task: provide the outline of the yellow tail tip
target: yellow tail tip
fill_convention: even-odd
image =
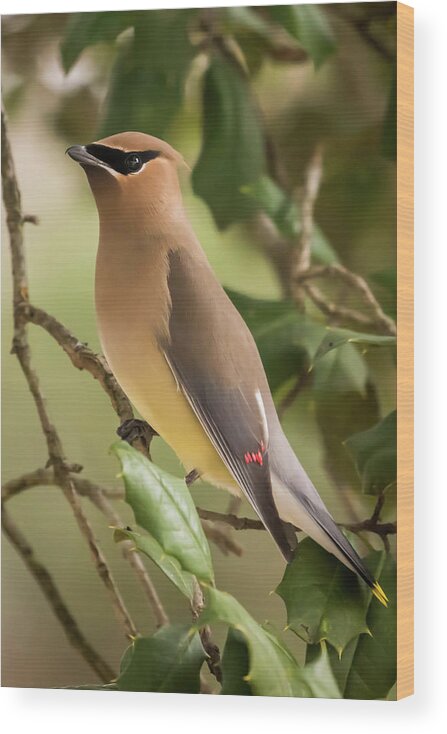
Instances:
[[[389,600],[378,582],[374,582],[372,589],[372,593],[386,608],[388,605]]]

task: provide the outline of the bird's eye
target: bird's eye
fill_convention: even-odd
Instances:
[[[125,162],[126,167],[127,171],[131,173],[135,173],[139,171],[142,167],[143,163],[141,156],[135,153],[131,153],[126,157]]]

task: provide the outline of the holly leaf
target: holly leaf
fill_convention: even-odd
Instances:
[[[132,507],[138,525],[146,530],[161,547],[165,553],[176,558],[183,570],[195,575],[198,579],[213,582],[213,572],[210,549],[193,501],[184,481],[173,476],[158,467],[139,452],[123,441],[111,447],[121,464],[126,493],[126,502]]]
[[[241,193],[245,195],[260,209],[265,212],[274,223],[280,233],[287,237],[293,238],[297,236],[300,230],[298,215],[298,209],[296,205],[276,183],[268,175],[263,175],[250,184],[241,187]]]
[[[239,602],[229,594],[210,587],[204,587],[206,606],[198,621],[199,626],[220,620],[239,632],[242,636],[248,649],[249,667],[245,680],[249,685],[254,695],[265,696],[307,697],[312,696],[312,691],[304,679],[301,669],[293,656],[274,635],[263,628],[253,619]]]
[[[325,332],[324,325],[299,312],[293,304],[286,301],[278,301],[262,299],[255,299],[234,291],[226,289],[227,293],[238,310],[252,333],[257,345],[268,379],[271,390],[275,391],[287,380],[292,377],[296,377],[302,370],[307,369]]]
[[[314,390],[326,396],[328,393],[356,391],[365,394],[368,378],[368,369],[363,357],[353,344],[345,343],[336,350],[330,351],[326,354],[324,359],[315,360],[315,351],[313,361],[314,378],[313,383]]]
[[[246,678],[249,672],[249,654],[247,645],[243,636],[236,628],[229,627],[221,662],[222,674],[222,684],[221,695],[235,695],[252,696],[251,688]]]
[[[329,383],[325,391],[321,391],[315,403],[315,415],[324,448],[324,467],[337,487],[359,487],[360,483],[358,473],[353,463],[352,458],[343,442],[354,433],[365,430],[380,419],[378,398],[374,386],[369,380],[363,393],[357,390],[343,391],[332,391]]]
[[[355,461],[355,465],[362,482],[362,490],[365,494],[376,495],[381,494],[396,482],[397,470],[397,451],[396,447],[397,425],[397,412],[393,411],[370,429],[350,436],[345,442]]]
[[[192,174],[192,181],[194,192],[207,203],[219,228],[224,229],[234,222],[246,219],[257,207],[241,190],[246,186],[254,183],[263,174],[266,165],[264,140],[257,110],[252,97],[248,80],[236,64],[220,55],[214,55],[205,75],[203,90],[203,135],[201,152]]]
[[[241,193],[247,196],[257,208],[263,211],[272,220],[279,232],[287,238],[295,239],[299,236],[301,229],[300,213],[296,204],[268,175],[264,175],[252,183],[241,187]],[[313,259],[322,264],[330,264],[338,261],[337,255],[319,226],[314,224],[311,243],[311,252]]]
[[[194,593],[194,576],[183,569],[176,557],[167,553],[154,537],[148,534],[144,535],[127,529],[117,528],[114,532],[114,538],[115,542],[121,542],[127,540],[131,540],[134,544],[135,549],[152,560],[175,586],[192,602]]]
[[[173,625],[163,627],[151,637],[140,637],[135,639],[132,644],[124,654],[121,666],[120,674],[116,683],[118,690],[125,691],[142,691],[184,693],[200,693],[200,670],[206,657],[198,632],[187,626]]]
[[[325,356],[330,351],[348,343],[355,344],[378,346],[394,346],[396,343],[396,337],[356,332],[348,329],[326,327],[327,332],[317,350],[314,359],[315,362]]]
[[[368,632],[366,617],[370,596],[369,592],[355,574],[348,569],[337,559],[308,537],[299,543],[295,559],[286,568],[283,578],[276,591],[286,604],[288,627],[292,630],[308,644],[316,644],[325,640],[341,654],[349,642],[361,633]]]
[[[306,656],[306,664],[303,669],[303,674],[308,684],[311,688],[316,698],[335,699],[342,698],[342,694],[331,666],[331,658],[326,644],[323,642],[318,646],[314,646],[317,652],[309,662]]]
[[[361,635],[350,642],[340,658],[334,651],[329,650],[331,666],[344,698],[355,699],[380,699],[389,698],[395,700],[395,684],[397,672],[397,659],[396,626],[397,615],[396,594],[396,564],[393,557],[382,552],[375,551],[368,556],[365,561],[385,590],[389,600],[387,608],[371,600],[367,611],[367,623],[371,635]]]

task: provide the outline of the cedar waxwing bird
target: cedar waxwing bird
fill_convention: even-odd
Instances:
[[[165,141],[134,131],[111,136],[85,146],[74,145],[66,152],[84,168],[99,211],[100,230],[95,279],[95,300],[100,339],[107,361],[121,387],[146,421],[173,448],[191,480],[200,477],[237,495],[245,495],[272,536],[287,562],[291,561],[296,541],[289,524],[301,529],[363,579],[385,606],[387,597],[332,518],[290,446],[280,424],[257,347],[248,328],[216,278],[195,235],[184,208],[177,170],[184,162],[181,156]]]

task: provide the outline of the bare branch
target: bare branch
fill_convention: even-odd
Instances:
[[[23,319],[41,327],[60,345],[77,369],[89,372],[100,384],[109,397],[115,411],[122,422],[133,418],[133,412],[130,402],[115,379],[104,357],[95,353],[85,344],[81,342],[62,324],[55,318],[43,310],[34,306],[27,302],[21,302],[18,306]]]
[[[36,557],[32,548],[22,533],[21,533],[5,508],[2,507],[2,526],[3,530],[13,546],[22,559],[43,593],[55,615],[61,624],[69,642],[81,655],[91,668],[104,683],[108,683],[117,676],[107,663],[91,645],[86,639],[79,628],[77,623],[65,603],[52,577],[47,569]]]
[[[239,517],[235,515],[216,512],[197,507],[198,514],[201,518],[226,523],[236,530],[265,530],[266,528],[261,521],[245,517]],[[380,523],[378,515],[375,511],[371,517],[361,522],[352,524],[338,523],[339,526],[348,530],[356,534],[366,531],[374,533],[378,535],[385,541],[386,536],[397,532],[397,523]],[[301,532],[300,528],[295,528],[296,532]]]
[[[79,495],[87,496],[106,517],[111,525],[123,527],[124,523],[111,504],[109,499],[123,499],[124,495],[121,490],[111,490],[104,488],[85,478],[74,476],[72,481]],[[125,541],[121,545],[123,554],[134,570],[144,590],[154,614],[157,626],[161,626],[170,623],[157,592],[140,556],[132,551],[133,543]],[[39,469],[12,480],[2,485],[2,502],[8,501],[12,497],[27,489],[38,486],[60,486],[53,469]]]
[[[293,280],[297,281],[300,274],[304,272],[310,267],[311,259],[311,249],[314,226],[314,210],[319,191],[322,178],[323,168],[323,146],[319,142],[315,147],[306,170],[304,188],[301,198],[301,229],[299,237],[293,252],[292,261],[292,271],[291,276]]]
[[[105,515],[109,514],[109,521],[111,525],[124,526],[124,524],[110,504],[109,500],[124,500],[124,492],[120,489],[112,489],[99,485],[84,477],[74,476],[72,480],[79,495],[88,497]],[[6,482],[2,486],[1,493],[2,501],[6,501],[18,494],[28,489],[39,486],[49,486],[60,487],[52,469],[39,468],[34,471],[30,472]],[[243,548],[227,533],[228,526],[218,527],[220,526],[204,520],[202,524],[206,535],[225,555],[232,553],[238,556],[242,556]],[[146,570],[144,570],[149,581],[143,579],[139,562],[135,564],[134,559],[135,554],[131,553],[127,558],[142,582],[144,581],[145,590],[159,624],[163,615],[155,608],[158,604],[157,600],[154,607],[151,599],[152,593],[148,587],[154,587]],[[107,505],[108,512],[103,511]],[[114,513],[113,520],[110,510]]]
[[[155,616],[157,627],[169,624],[169,619],[154,585],[139,554],[134,552],[134,543],[131,541],[124,541],[120,544],[124,556],[128,561],[134,570],[140,582]],[[100,488],[92,486],[95,491],[91,491],[89,495],[91,500],[103,513],[107,518],[110,524],[117,527],[124,527],[124,523]],[[77,483],[74,479],[75,487]]]
[[[354,273],[339,263],[316,266],[309,268],[305,271],[297,275],[298,282],[303,282],[319,278],[336,278],[348,285],[359,294],[365,305],[372,313],[372,317],[368,323],[374,325],[383,332],[389,335],[396,335],[396,327],[394,321],[384,313],[381,307],[364,278],[359,275]]]
[[[316,286],[304,283],[303,286],[307,294],[315,304],[328,319],[332,324],[335,320],[338,323],[348,322],[363,328],[367,328],[374,325],[374,321],[362,313],[358,311],[334,303],[326,296]]]
[[[220,684],[222,681],[222,672],[220,662],[220,651],[218,646],[212,641],[211,631],[210,626],[206,625],[200,628],[199,632],[203,647],[207,655],[207,663],[209,670]],[[202,589],[194,577],[194,592],[191,607],[193,620],[197,621],[204,608],[204,599]]]
[[[200,518],[217,522],[226,523],[236,530],[245,530],[249,529],[258,530],[264,530],[265,528],[262,521],[244,517],[239,517],[233,514],[228,514],[216,512],[198,507],[196,508]]]
[[[215,523],[202,519],[202,524],[206,537],[217,546],[224,555],[228,555],[232,553],[237,556],[242,556],[243,550],[239,543],[233,540],[233,539],[226,530],[226,528],[220,528],[217,523]]]
[[[27,489],[39,486],[49,486],[54,485],[54,473],[52,469],[46,469],[40,468],[36,470],[28,473],[4,483],[1,490],[1,498],[3,502]]]

